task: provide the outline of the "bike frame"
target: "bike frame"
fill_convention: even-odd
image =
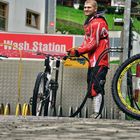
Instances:
[[[55,77],[54,81],[57,85],[58,83],[58,78],[60,63],[60,58],[56,57],[57,58],[48,55],[45,60],[45,62],[44,67],[45,65],[45,70],[44,72],[47,79],[47,82],[45,86],[45,90],[46,89],[49,87],[48,83],[49,85],[52,79],[52,74],[54,69],[55,71]],[[52,90],[49,89],[51,88],[48,89],[50,94],[49,99],[48,112],[48,116],[52,115],[51,114],[51,108],[54,107],[54,115],[56,115],[56,109],[55,104],[57,91],[57,87],[53,87],[55,88]],[[54,68],[54,64],[55,62],[55,66]]]

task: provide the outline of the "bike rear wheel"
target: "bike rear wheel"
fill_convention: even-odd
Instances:
[[[112,85],[112,92],[113,98],[116,103],[121,110],[129,116],[134,118],[140,120],[140,77],[137,76],[139,75],[138,73],[138,67],[140,64],[140,54],[137,54],[126,60],[117,70],[113,78]]]

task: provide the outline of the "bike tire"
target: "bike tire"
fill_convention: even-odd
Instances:
[[[44,107],[46,112],[44,112],[44,116],[56,116],[56,106],[55,108],[56,101],[55,90],[52,90],[51,85],[52,87],[52,83],[54,83],[54,82],[53,78],[50,82],[50,89],[46,91],[47,95],[49,95],[49,99],[48,97],[47,100],[45,102],[45,106]]]
[[[43,100],[42,100],[44,95],[45,95],[44,91],[45,93],[44,89],[45,85],[44,87],[46,81],[45,80],[45,76],[43,72],[40,72],[37,77],[36,80],[33,92],[32,107],[32,115],[35,116],[39,116],[43,115],[44,117],[44,114],[48,114],[45,112],[48,111],[44,109],[44,104]],[[43,84],[42,87],[43,88],[40,94],[39,91],[39,90],[41,86],[41,84]],[[40,103],[38,106],[38,100],[39,98],[39,103]],[[39,109],[36,107],[40,106],[40,108]],[[43,111],[44,110],[44,113]]]
[[[123,90],[125,89],[125,87],[129,88],[130,85],[128,83],[129,82],[132,84],[135,84],[135,82],[134,81],[130,81],[136,79],[135,77],[128,77],[128,72],[131,71],[131,76],[135,75],[136,71],[136,68],[135,68],[138,63],[140,63],[140,54],[138,54],[131,57],[122,63],[122,64],[116,71],[112,81],[112,95],[115,102],[120,109],[121,110],[126,114],[131,117],[135,119],[140,120],[140,109],[136,108],[136,106],[133,106],[129,103],[131,102],[128,95],[127,96],[128,88],[125,93]],[[135,104],[136,102],[139,107],[140,105],[140,103],[135,101],[134,96],[135,93],[133,92],[131,100],[133,99],[133,101]],[[126,83],[123,86],[123,82],[125,82],[125,78],[127,83]],[[135,90],[131,88],[131,93],[133,91]],[[132,85],[131,86],[131,87],[132,88]],[[127,75],[127,78],[126,76]]]

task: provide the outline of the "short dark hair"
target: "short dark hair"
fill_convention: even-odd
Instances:
[[[91,3],[93,6],[98,7],[97,2],[94,0],[86,0],[85,3],[86,4],[87,3]]]

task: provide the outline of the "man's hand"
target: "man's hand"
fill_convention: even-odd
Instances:
[[[68,55],[73,56],[75,56],[75,49],[72,49],[68,51]]]
[[[74,49],[73,47],[72,49],[70,49],[66,52],[68,52],[68,55],[73,56],[79,57],[79,53],[78,50]]]

